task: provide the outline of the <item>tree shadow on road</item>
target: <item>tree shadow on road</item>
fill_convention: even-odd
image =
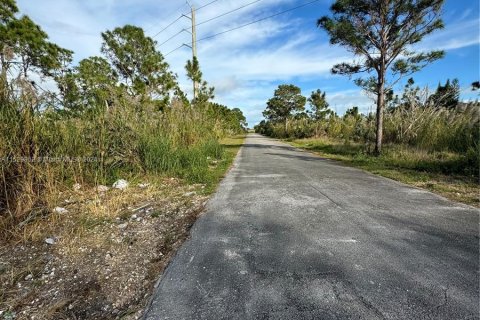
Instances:
[[[303,161],[322,161],[329,160],[331,159],[324,158],[319,156],[307,155],[287,154],[277,153],[265,153],[268,155],[276,156],[285,158],[302,160]]]

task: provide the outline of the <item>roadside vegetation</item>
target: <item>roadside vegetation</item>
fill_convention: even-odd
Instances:
[[[428,190],[446,197],[452,200],[479,207],[479,190],[478,175],[471,175],[463,173],[463,166],[465,162],[465,157],[458,153],[446,152],[430,152],[414,147],[403,145],[386,144],[381,156],[373,157],[364,151],[363,145],[355,142],[345,144],[342,140],[325,138],[302,139],[289,141],[293,145],[318,154],[322,157],[341,161],[346,164],[395,180]]]
[[[292,84],[279,85],[263,114],[266,119],[255,127],[256,132],[273,137],[291,140],[294,145],[318,152],[324,156],[344,161],[352,165],[401,181],[430,189],[452,199],[479,206],[480,131],[478,102],[460,103],[460,83],[455,79],[439,85],[435,92],[415,86],[413,78],[409,78],[403,90],[397,86],[402,80],[444,56],[444,51],[414,52],[414,47],[426,36],[444,27],[441,15],[444,0],[410,1],[347,1],[334,1],[331,7],[331,15],[318,18],[317,25],[329,34],[331,44],[342,46],[355,55],[355,61],[341,63],[333,66],[332,73],[351,77],[358,76],[354,81],[375,103],[377,111],[362,115],[358,107],[353,106],[342,115],[338,115],[329,108],[325,92],[319,90],[312,92],[308,99],[301,94],[300,88]],[[477,81],[472,84],[472,90],[478,90],[479,85]]]
[[[155,41],[145,35],[141,28],[129,25],[102,32],[101,56],[86,58],[77,63],[73,63],[73,52],[49,41],[48,35],[28,17],[19,14],[14,0],[2,0],[0,4],[0,312],[0,319],[59,319],[138,318],[155,281],[172,252],[186,236],[190,227],[232,162],[243,140],[247,125],[241,110],[213,103],[214,91],[203,78],[198,60],[187,61],[185,70],[187,77],[199,85],[191,100],[179,88],[176,75],[171,72],[161,52],[157,51]]]
[[[50,200],[59,190],[77,185],[88,187],[111,184],[119,179],[136,179],[150,175],[163,175],[181,178],[190,183],[208,183],[211,179],[210,167],[212,162],[223,159],[225,151],[219,141],[223,137],[244,133],[246,124],[244,116],[238,108],[232,109],[209,102],[215,91],[203,80],[198,61],[187,62],[187,76],[201,84],[195,98],[190,102],[178,86],[176,76],[169,69],[161,53],[156,50],[154,41],[145,36],[142,29],[129,25],[102,33],[103,43],[101,49],[103,56],[83,59],[76,65],[71,64],[73,53],[48,41],[48,36],[26,16],[15,18],[16,8],[14,2],[2,0],[2,32],[0,92],[0,141],[1,177],[0,208],[1,212],[0,233],[5,237],[14,236],[17,227],[33,216],[43,217],[54,204]],[[42,86],[56,86],[56,89],[44,90]]]
[[[328,105],[325,93],[318,90],[312,93],[310,97],[301,99],[299,88],[285,96],[276,90],[276,96],[269,101],[265,115],[267,119],[255,127],[256,132],[269,136],[289,140],[293,145],[317,152],[322,156],[343,161],[351,165],[397,180],[434,191],[454,200],[479,206],[479,179],[480,155],[479,136],[480,132],[479,103],[459,103],[459,86],[456,80],[439,85],[436,91],[431,93],[414,85],[413,79],[409,81],[401,95],[390,96],[384,118],[384,149],[381,155],[375,154],[375,114],[360,114],[358,107],[352,107],[342,116],[337,115]],[[293,94],[297,95],[298,104],[290,111],[280,117],[271,117],[278,110],[274,102],[291,100]],[[308,107],[304,108],[307,100]]]

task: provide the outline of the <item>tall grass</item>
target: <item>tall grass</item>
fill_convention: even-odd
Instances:
[[[163,111],[159,111],[154,105],[141,104],[125,99],[119,99],[109,106],[91,106],[87,112],[77,113],[51,109],[39,111],[37,107],[42,104],[43,97],[36,95],[33,90],[28,93],[24,91],[19,96],[2,95],[0,114],[0,228],[4,230],[11,226],[20,224],[30,217],[47,214],[48,195],[77,183],[89,185],[108,184],[119,178],[128,178],[151,173],[181,177],[191,182],[206,182],[210,161],[222,158],[223,150],[217,139],[222,135],[221,128],[215,128],[215,123],[206,115],[208,106],[198,106],[194,107],[175,101]]]
[[[386,152],[393,149],[399,158],[406,155],[398,150],[409,150],[409,155],[413,149],[420,153],[428,153],[437,157],[439,167],[446,173],[451,172],[478,176],[480,165],[480,107],[479,103],[461,104],[455,109],[438,108],[425,102],[399,106],[384,113],[384,142],[386,146]],[[284,125],[268,122],[264,122],[256,128],[258,132],[274,137],[291,139],[312,138],[317,132],[317,138],[322,136],[349,144],[353,142],[364,145],[359,152],[368,155],[373,149],[373,143],[375,136],[375,120],[373,115],[366,116],[362,115],[353,116],[348,115],[343,117],[333,116],[328,119],[318,122],[308,118],[291,120],[286,130]],[[442,161],[446,158],[452,159],[452,153],[456,161]],[[445,162],[450,164],[445,166]]]

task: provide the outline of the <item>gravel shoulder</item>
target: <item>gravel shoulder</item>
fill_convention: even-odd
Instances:
[[[61,209],[50,215],[46,221],[41,221],[27,229],[39,233],[26,241],[4,243],[0,248],[0,319],[138,319],[158,277],[175,250],[185,239],[191,226],[204,207],[207,197],[201,194],[203,185],[189,186],[176,179],[165,179],[153,185],[129,188],[125,190],[109,190],[101,193],[78,190],[64,195],[67,200]],[[38,230],[41,226],[50,230]]]

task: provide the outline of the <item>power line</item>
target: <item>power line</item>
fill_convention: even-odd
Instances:
[[[181,18],[181,16],[169,24],[161,30],[155,34],[152,38],[156,37],[157,36],[162,32],[164,31],[176,22]],[[183,4],[175,10],[172,12],[177,12],[181,9],[187,4],[185,3]],[[153,25],[146,30],[145,31],[146,33],[153,29],[156,26],[154,25]]]
[[[181,16],[178,17],[178,18],[173,21],[165,27],[159,31],[154,35],[150,38],[154,38],[156,37],[161,33],[167,29],[178,21],[183,17]]]
[[[166,26],[151,37],[152,39],[156,37],[163,32],[182,18],[185,17],[190,18],[186,15],[189,13],[184,13],[186,14],[182,14],[177,18]],[[182,30],[178,32],[157,46],[157,47],[161,46],[174,38],[180,34],[184,31],[186,31],[186,29],[182,29]],[[196,9],[197,11],[210,5],[220,0],[214,0]],[[257,0],[259,1],[261,0]]]
[[[196,24],[195,27],[206,23],[219,18],[227,15],[234,12],[261,1],[262,0],[256,0],[254,1],[246,4],[242,6],[214,17]],[[182,29],[169,38],[163,42],[157,45],[157,47],[159,47],[173,39],[182,33],[182,32],[187,31],[186,29]],[[185,15],[182,15],[152,37],[153,38],[155,37],[171,25],[172,25],[177,21]],[[215,0],[199,8],[203,8],[210,4],[214,3],[215,2],[219,0]]]
[[[285,10],[263,18],[255,20],[250,22],[231,29],[226,30],[209,36],[207,36],[197,40],[197,42],[213,38],[220,35],[233,31],[237,30],[256,23],[275,17],[298,9],[314,3],[319,1],[321,0],[315,0],[308,2]],[[187,46],[186,44],[182,44],[182,45],[176,48],[169,52],[165,55],[163,56],[166,56],[176,51],[185,46]]]
[[[170,23],[159,31],[154,35],[150,38],[154,38],[156,37],[167,29],[178,21],[183,17],[187,15],[189,13],[186,13],[182,14],[177,18]],[[220,0],[214,0],[196,9],[197,11],[210,5]],[[180,7],[179,8],[179,9],[183,7],[185,4]],[[176,12],[178,10],[177,8]],[[261,0],[257,0],[259,1]]]
[[[161,43],[156,45],[156,47],[159,47],[163,45],[179,35],[183,32],[187,32],[187,30],[185,29],[183,29],[173,35],[169,38]]]
[[[314,0],[309,2],[308,2],[298,6],[285,10],[269,16],[250,22],[234,28],[217,33],[197,40],[197,42],[209,39],[226,33],[240,29],[253,24],[256,23],[269,19],[286,13],[306,6],[319,1],[321,0]]]
[[[187,45],[183,44],[178,47],[163,55],[165,57],[176,51],[185,46]]]
[[[248,3],[242,6],[232,10],[224,13],[217,16],[201,22],[195,25],[198,26],[204,24],[211,21],[227,15],[231,13],[235,12],[246,7],[256,3],[262,0],[255,0],[255,1]]]
[[[196,11],[202,10],[201,9],[206,7],[220,0],[214,0],[204,5],[199,7],[200,8],[196,8]]]

